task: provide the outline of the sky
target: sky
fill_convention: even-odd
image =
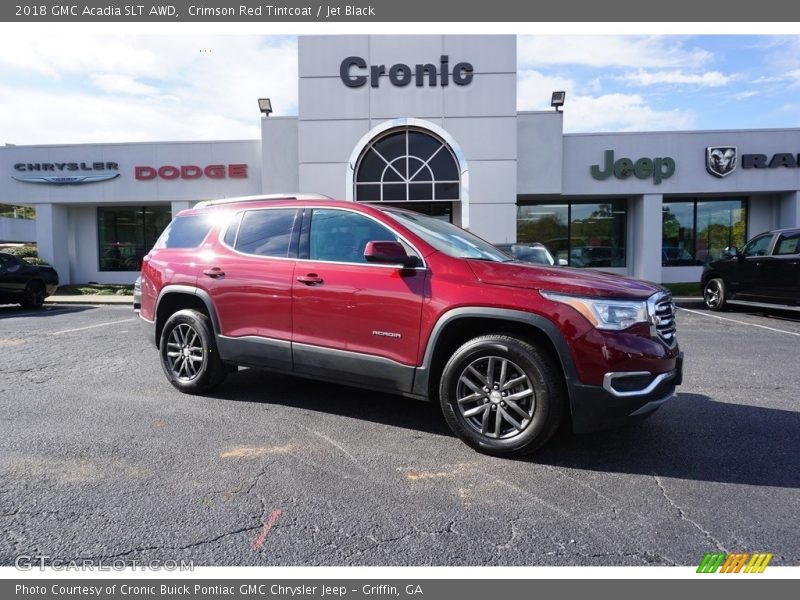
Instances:
[[[172,140],[259,139],[260,119],[256,98],[270,96],[276,115],[297,115],[297,39],[292,36],[221,35],[201,36],[53,34],[38,36],[6,30],[0,38],[0,144],[43,144]],[[800,127],[800,36],[733,36],[519,35],[517,110],[548,110],[552,90],[566,90],[564,126],[566,132],[773,128]]]

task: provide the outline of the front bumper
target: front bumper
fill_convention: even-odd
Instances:
[[[674,397],[676,386],[681,384],[683,369],[683,355],[681,352],[676,359],[675,368],[662,374],[629,373],[622,376],[618,374],[608,374],[604,379],[604,385],[598,386],[573,382],[569,385],[572,414],[572,425],[574,433],[586,433],[618,426],[650,415],[665,402]]]

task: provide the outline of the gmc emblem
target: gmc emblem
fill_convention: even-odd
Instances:
[[[135,166],[135,180],[150,180],[158,178],[169,180],[182,179],[198,179],[204,176],[211,179],[238,178],[247,178],[247,164],[216,164],[203,167],[192,165],[175,166],[167,165],[156,168],[151,166]]]

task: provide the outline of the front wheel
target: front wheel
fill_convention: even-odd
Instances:
[[[719,278],[711,278],[706,284],[704,288],[703,295],[704,301],[707,308],[713,311],[721,311],[725,309],[727,298],[727,291],[723,279]]]
[[[201,394],[219,385],[226,378],[227,370],[218,353],[213,333],[207,316],[195,310],[186,309],[174,313],[166,322],[161,334],[159,348],[162,368],[171,384],[182,392],[192,394]]]
[[[526,341],[506,335],[486,335],[471,340],[460,347],[447,362],[441,377],[439,392],[441,405],[445,418],[453,432],[470,446],[481,452],[498,456],[515,457],[530,454],[545,444],[557,430],[564,417],[566,400],[559,371],[549,356]]]

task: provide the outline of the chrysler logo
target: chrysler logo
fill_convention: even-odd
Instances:
[[[107,181],[119,177],[119,173],[104,173],[106,174],[66,176],[68,175],[38,175],[22,176],[12,175],[12,178],[18,181],[26,183],[36,183],[56,185],[77,185]]]
[[[737,147],[733,146],[714,146],[706,148],[706,168],[709,173],[719,178],[725,177],[734,171],[737,165]]]

